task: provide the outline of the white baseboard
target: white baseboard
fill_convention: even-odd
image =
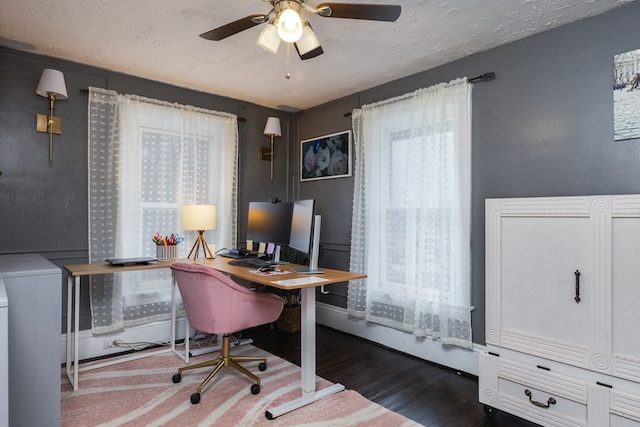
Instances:
[[[413,356],[473,375],[478,375],[478,353],[484,350],[484,346],[474,344],[473,351],[453,346],[447,346],[427,338],[419,338],[411,334],[396,330],[391,328],[348,316],[346,309],[319,302],[316,305],[316,322],[323,325],[366,339]]]
[[[79,332],[79,356],[81,361],[86,359],[116,354],[130,350],[130,348],[124,347],[115,347],[105,348],[105,343],[112,343],[116,340],[120,340],[124,342],[131,343],[164,342],[169,343],[171,338],[170,321],[168,320],[130,328],[113,334],[97,335],[94,336],[90,330],[83,330]],[[184,319],[179,319],[176,323],[176,340],[182,340],[185,338],[185,324]],[[61,363],[66,363],[66,350],[67,334],[61,334]]]
[[[419,338],[407,333],[352,317],[348,315],[346,309],[319,302],[316,305],[316,319],[317,323],[366,339],[413,356],[473,375],[478,375],[478,353],[484,351],[484,346],[475,344],[472,351],[453,346],[446,346],[430,339]],[[81,360],[115,354],[128,350],[128,348],[118,347],[105,348],[105,342],[111,343],[115,340],[120,340],[131,343],[140,342],[170,341],[170,321],[163,321],[128,329],[114,334],[94,336],[90,330],[80,331],[79,336],[80,356]],[[176,324],[177,341],[185,338],[185,330],[184,319],[180,319]],[[66,363],[66,334],[62,334],[61,339],[61,362]]]

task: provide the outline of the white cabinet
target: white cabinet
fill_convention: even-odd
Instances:
[[[494,409],[507,411],[545,426],[640,426],[640,309],[640,195],[616,195],[486,200],[486,354],[481,354],[479,360],[480,399],[489,413]]]
[[[60,426],[61,357],[60,353],[61,325],[61,294],[62,282],[60,269],[40,255],[34,254],[0,255],[0,273],[6,289],[8,304],[8,380],[9,406],[8,417],[10,426]]]

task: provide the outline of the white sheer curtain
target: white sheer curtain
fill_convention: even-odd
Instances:
[[[467,348],[471,348],[470,265],[470,174],[471,86],[464,78],[413,92],[404,96],[365,106],[352,112],[355,152],[355,182],[352,227],[351,270],[367,272],[367,279],[351,282],[348,291],[348,310],[351,315],[424,337]]]
[[[156,247],[152,240],[155,233],[169,235],[181,232],[181,204],[192,203],[217,205],[217,230],[207,232],[207,242],[222,247],[234,247],[238,143],[237,138],[237,119],[235,115],[175,104],[93,88],[89,90],[89,258],[92,263],[113,257],[155,256]],[[97,334],[111,332],[128,327],[170,318],[171,276],[169,271],[159,270],[147,272],[119,274],[92,277],[90,289],[92,316],[92,331]],[[185,257],[196,237],[193,231],[178,248],[178,257]]]

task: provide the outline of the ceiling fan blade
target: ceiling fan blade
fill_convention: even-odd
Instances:
[[[201,34],[200,37],[208,40],[219,41],[237,33],[241,32],[266,21],[267,16],[258,14],[248,16]]]
[[[324,53],[322,47],[320,46],[308,52],[303,55],[301,55],[299,50],[298,49],[297,44],[293,43],[299,56],[301,60],[305,60],[314,58]]]
[[[378,21],[395,22],[399,17],[401,13],[401,5],[358,4],[342,3],[322,3],[315,8],[320,10],[319,15],[326,17],[371,20]]]

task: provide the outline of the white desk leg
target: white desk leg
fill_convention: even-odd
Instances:
[[[324,389],[317,391],[315,387],[316,377],[316,323],[315,300],[315,287],[308,287],[302,289],[301,350],[301,388],[302,396],[297,399],[266,411],[265,416],[270,420],[328,396],[344,390],[344,385],[337,383]]]
[[[67,286],[67,312],[66,345],[66,356],[65,360],[66,364],[66,374],[69,381],[73,386],[73,379],[71,375],[72,369],[71,370],[72,364],[71,346],[72,344],[72,320],[73,308],[72,304],[73,284],[73,277],[70,275],[68,275]]]
[[[303,305],[301,311],[302,316],[301,323],[301,385],[303,398],[307,395],[315,392],[316,354],[316,321],[315,304],[316,296],[314,287],[302,288],[302,301]]]
[[[176,326],[177,310],[176,303],[177,299],[176,296],[177,288],[177,284],[175,278],[172,279],[171,302],[171,308],[172,306],[171,315],[171,352],[172,352],[179,357],[186,363],[188,362],[189,358],[189,324],[187,319],[185,315],[185,350],[184,354],[179,353],[176,349]]]
[[[78,339],[79,329],[79,316],[80,294],[80,276],[74,277],[68,275],[67,322],[67,334],[66,357],[66,370],[67,376],[75,392],[78,388],[78,359],[79,343]],[[74,318],[74,331],[71,330],[71,323],[72,313]],[[73,301],[72,305],[72,295],[74,296]],[[73,350],[72,347],[72,339],[73,341]]]

